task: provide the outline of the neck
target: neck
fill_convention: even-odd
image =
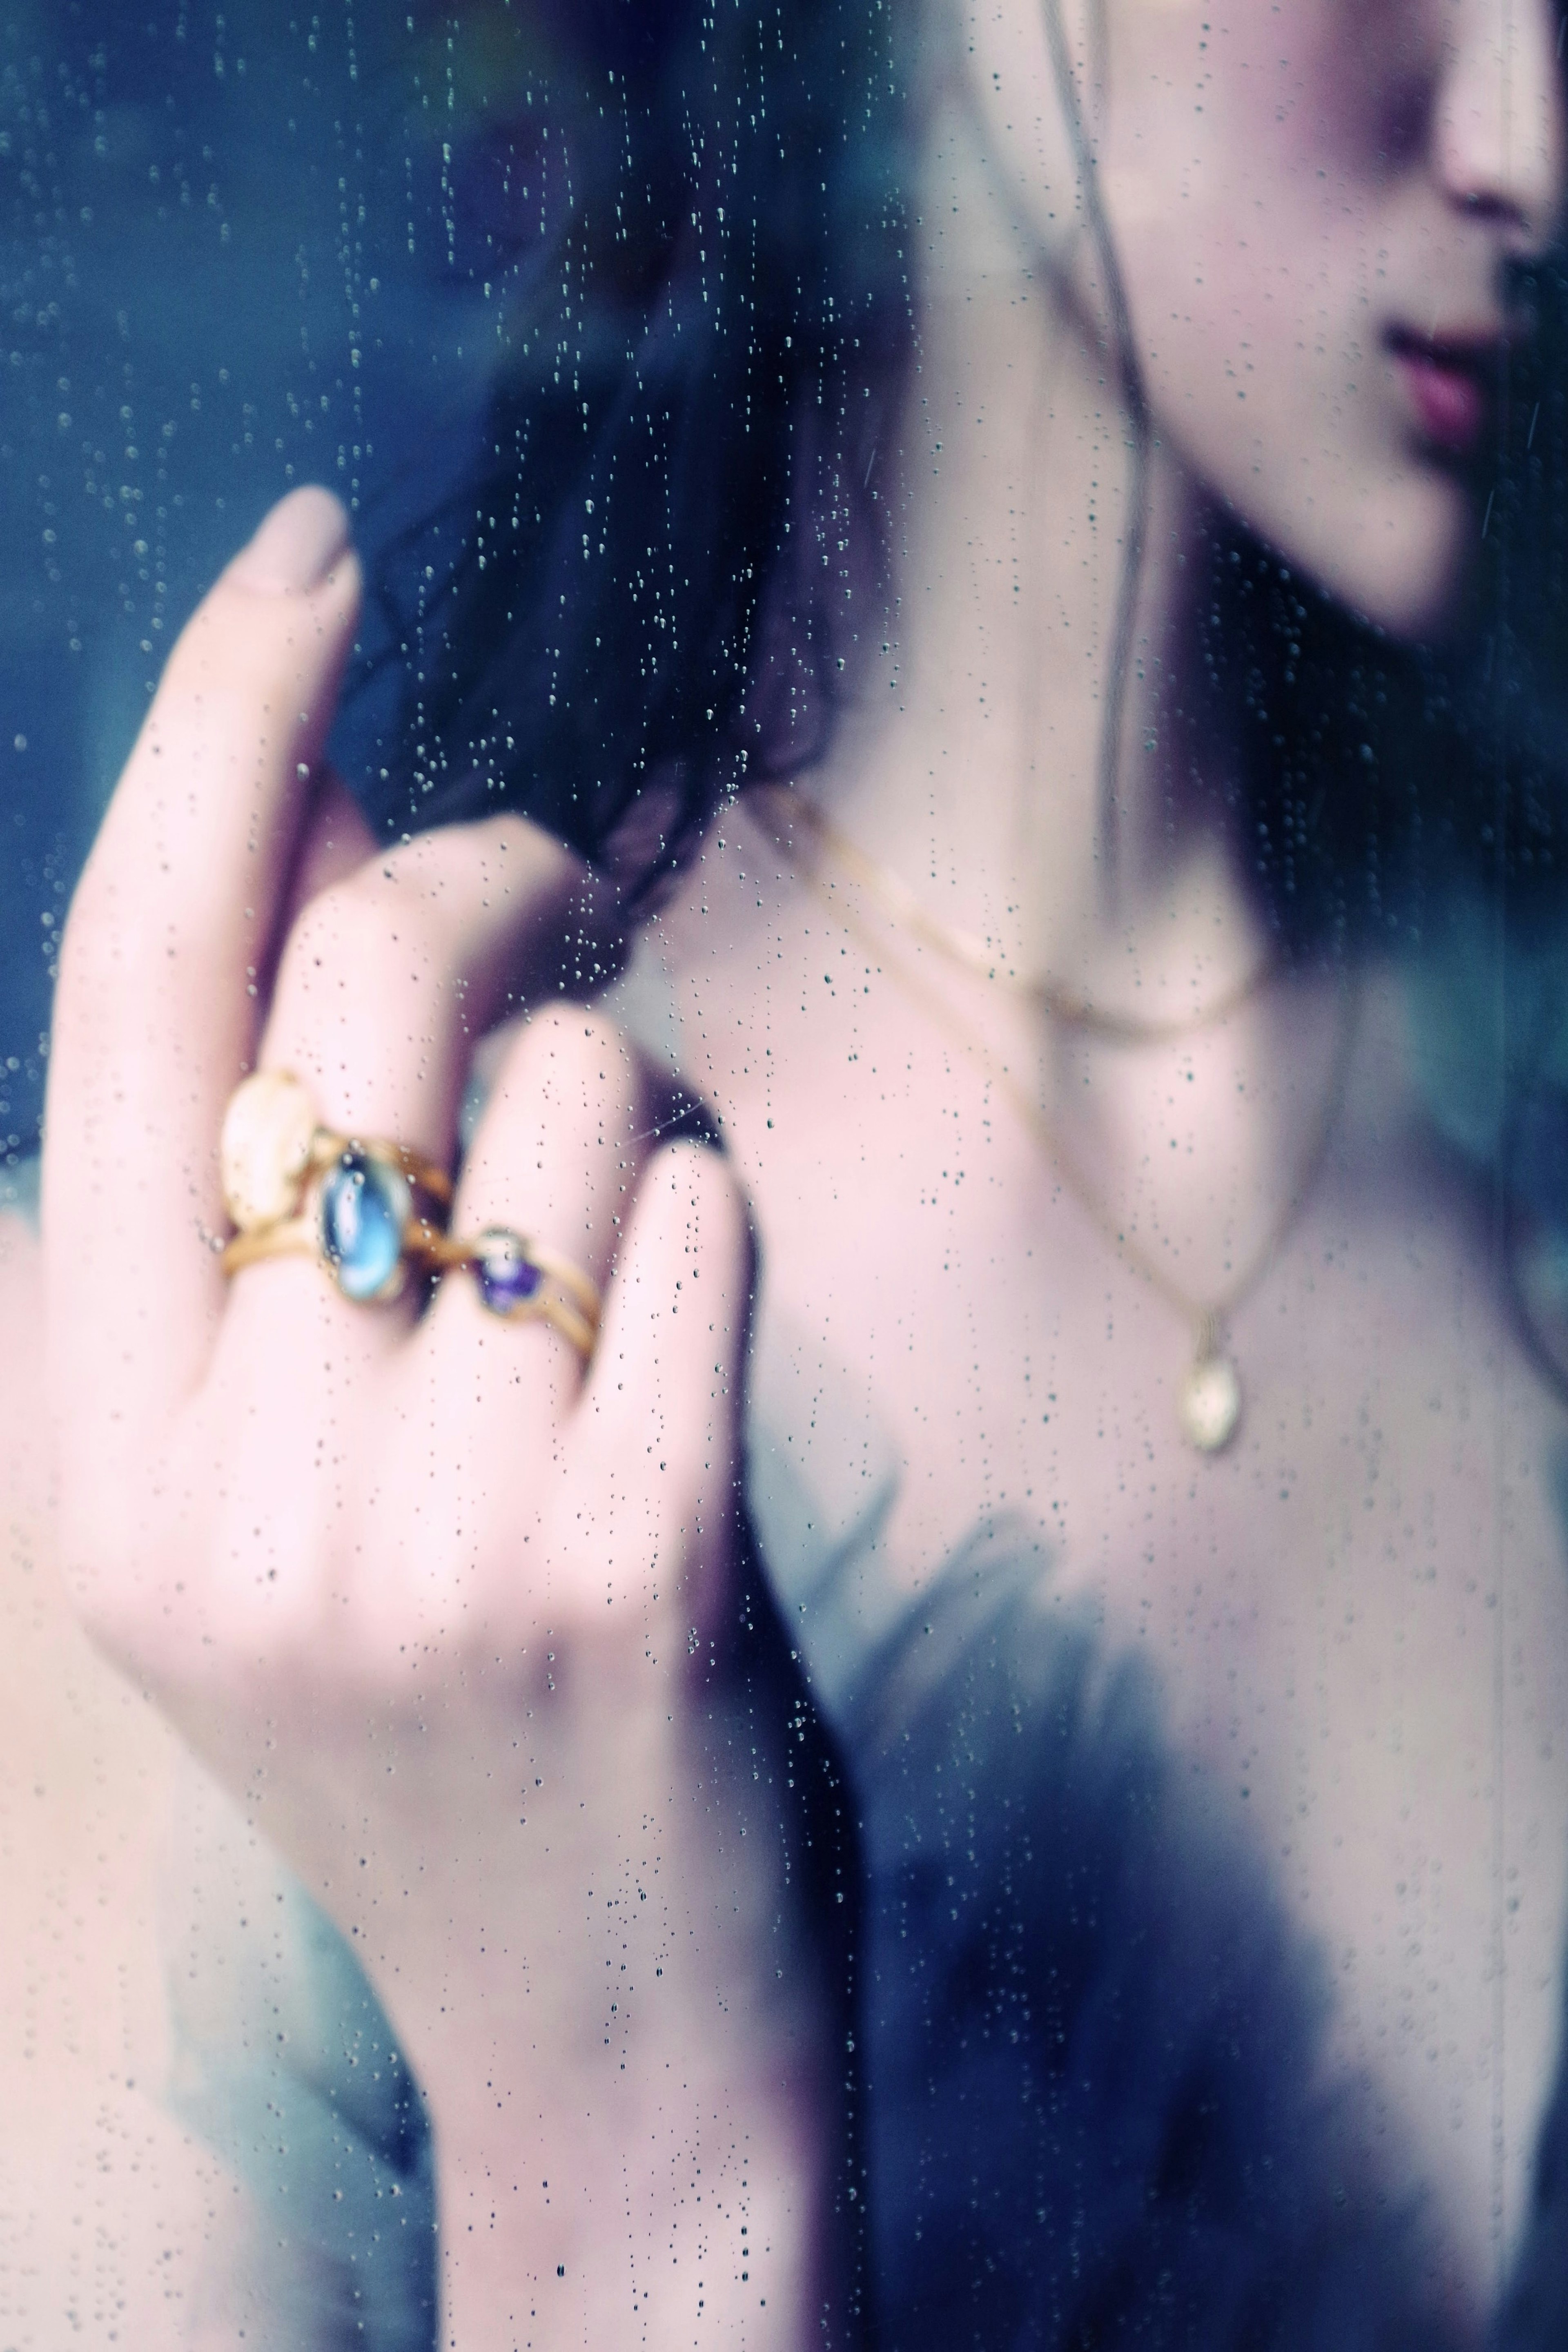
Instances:
[[[882,651],[865,663],[815,793],[867,853],[895,869],[936,919],[984,939],[1021,976],[1053,979],[1107,1009],[1176,1018],[1237,984],[1266,954],[1258,918],[1240,885],[1224,822],[1234,753],[1194,654],[1192,599],[1204,579],[1202,502],[1177,459],[1158,446],[1148,450],[1142,517],[1144,550],[1113,745],[1106,715],[1134,509],[1132,420],[1097,329],[1056,274],[1022,255],[999,209],[967,117],[956,107],[933,137],[915,237],[921,252],[920,333],[899,427],[896,463],[882,466],[895,557]]]

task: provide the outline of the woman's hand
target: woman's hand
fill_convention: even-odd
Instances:
[[[460,1176],[454,1229],[507,1223],[578,1263],[606,1293],[603,1331],[588,1373],[556,1330],[488,1316],[467,1276],[448,1276],[429,1307],[353,1306],[307,1260],[274,1259],[224,1279],[217,1139],[227,1096],[253,1063],[297,1072],[329,1126],[450,1162],[472,1045],[571,942],[601,939],[607,917],[590,880],[560,847],[510,815],[376,852],[342,802],[311,787],[356,618],[359,580],[337,503],[311,489],[286,499],[214,590],[179,643],[79,888],[61,954],[45,1183],[50,1387],[60,1451],[63,1556],[89,1625],[242,1800],[354,1944],[422,2078],[436,2129],[445,2271],[444,2338],[472,2352],[519,2343],[812,2342],[829,2304],[830,2016],[787,1877],[768,1748],[735,1675],[737,1419],[749,1277],[745,1213],[724,1162],[691,1146],[651,1150],[649,1086],[621,1037],[559,993],[509,1046]]]

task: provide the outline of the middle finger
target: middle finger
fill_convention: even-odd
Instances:
[[[373,858],[307,907],[285,948],[258,1066],[291,1072],[308,1090],[324,1126],[352,1139],[393,1142],[444,1169],[452,1160],[458,1108],[474,1042],[503,1011],[538,941],[598,913],[593,887],[570,852],[522,819],[507,816],[433,833]],[[302,1314],[314,1328],[352,1337],[357,1353],[385,1353],[406,1327],[416,1292],[391,1313],[353,1304],[306,1257],[278,1256],[237,1274],[219,1353],[263,1362],[271,1348],[299,1341]]]

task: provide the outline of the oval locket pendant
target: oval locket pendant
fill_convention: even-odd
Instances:
[[[1196,1359],[1183,1378],[1178,1395],[1178,1412],[1184,1434],[1197,1449],[1208,1454],[1224,1450],[1234,1435],[1241,1417],[1242,1393],[1238,1370],[1230,1357],[1213,1346]]]

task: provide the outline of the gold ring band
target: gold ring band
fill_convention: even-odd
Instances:
[[[322,1248],[319,1217],[308,1212],[233,1235],[223,1246],[219,1257],[220,1270],[230,1276],[248,1266],[277,1255],[300,1255],[321,1260],[332,1271],[333,1262]],[[443,1262],[437,1254],[444,1247],[444,1237],[428,1221],[415,1217],[403,1232],[402,1252],[413,1264],[434,1270]]]
[[[506,1319],[515,1322],[538,1321],[549,1324],[573,1347],[586,1366],[591,1360],[597,1344],[598,1328],[569,1301],[544,1291],[533,1301],[512,1311]]]
[[[491,1227],[476,1237],[465,1240],[443,1234],[435,1236],[429,1246],[429,1260],[434,1268],[478,1273],[490,1263],[497,1245],[511,1249],[540,1275],[565,1290],[583,1316],[597,1326],[602,1306],[598,1287],[581,1268],[538,1241],[503,1227]]]
[[[277,1255],[299,1255],[319,1259],[320,1254],[316,1221],[302,1215],[236,1234],[224,1245],[219,1261],[223,1273],[229,1277],[250,1265]]]
[[[403,1228],[399,1265],[433,1276],[465,1271],[475,1278],[483,1304],[503,1321],[545,1321],[566,1339],[586,1363],[593,1355],[601,1324],[601,1302],[598,1289],[585,1271],[546,1246],[503,1228],[493,1228],[465,1242],[439,1234],[426,1222],[416,1219]],[[324,1265],[342,1287],[340,1271],[324,1247],[319,1210],[236,1234],[224,1247],[220,1262],[226,1276],[276,1256],[302,1255]],[[382,1299],[398,1293],[383,1286],[370,1295]]]

